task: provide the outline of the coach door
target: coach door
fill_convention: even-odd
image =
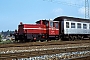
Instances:
[[[54,25],[55,35],[59,35],[59,22],[54,22]]]

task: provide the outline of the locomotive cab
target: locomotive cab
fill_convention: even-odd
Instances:
[[[49,27],[48,31],[49,33],[48,34],[50,39],[55,39],[53,38],[58,39],[59,39],[59,23],[60,22],[56,21],[49,20]]]
[[[36,24],[40,24],[45,26],[42,28],[46,29],[44,31],[46,32],[45,36],[46,35],[48,40],[48,38],[51,39],[55,39],[53,38],[58,39],[59,39],[59,22],[58,21],[46,20],[39,20],[41,21],[37,21]]]

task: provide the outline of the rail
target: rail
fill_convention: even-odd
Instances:
[[[65,59],[69,59],[75,57],[73,58],[79,57],[90,56],[90,47],[81,47],[77,48],[72,48],[58,49],[48,50],[38,51],[24,52],[14,53],[0,54],[0,60],[5,59],[3,60],[10,59],[8,60],[12,59],[16,59],[25,58],[30,58],[37,57],[37,58],[41,56],[41,57],[45,57],[47,54],[47,56],[52,56],[53,54],[53,58],[54,57],[58,55],[59,57],[57,58]],[[61,55],[62,57],[63,58],[60,57]],[[49,57],[49,58],[50,58],[51,57]]]

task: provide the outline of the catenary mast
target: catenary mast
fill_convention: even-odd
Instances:
[[[85,0],[85,18],[89,18],[90,20],[89,11],[89,1],[87,0]]]

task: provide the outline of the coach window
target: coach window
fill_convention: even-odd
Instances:
[[[53,21],[50,21],[50,27],[53,27]]]
[[[89,30],[90,28],[90,23],[89,25]]]
[[[69,28],[69,22],[66,22],[66,28]]]
[[[75,28],[75,23],[71,23],[71,28]]]
[[[81,28],[81,23],[77,23],[77,28]]]
[[[87,29],[87,24],[83,24],[83,29]]]

